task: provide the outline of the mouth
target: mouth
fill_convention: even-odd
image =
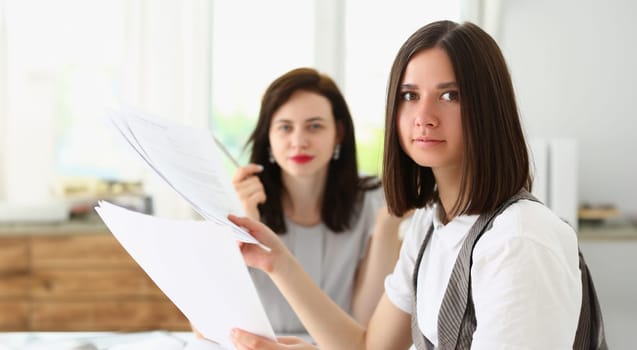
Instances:
[[[312,160],[314,157],[309,155],[299,154],[301,155],[297,155],[290,157],[290,160],[296,163],[303,164],[308,162]]]
[[[429,137],[417,137],[412,139],[413,143],[422,147],[430,147],[438,145],[444,143],[444,140],[437,139]]]

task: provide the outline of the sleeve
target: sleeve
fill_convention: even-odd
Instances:
[[[560,250],[526,237],[516,237],[506,240],[500,245],[489,249],[478,257],[474,255],[475,260],[472,269],[472,291],[476,316],[478,322],[471,349],[571,349],[578,320],[581,297],[581,283],[571,267],[563,265],[564,259]]]
[[[426,221],[426,211],[423,209],[419,209],[414,214],[409,226],[408,226],[397,263],[392,273],[385,278],[385,292],[391,302],[398,308],[407,313],[411,314],[414,295],[413,284],[413,272],[420,246],[424,238],[425,232],[421,229]]]
[[[371,228],[368,232],[368,236],[373,236],[373,226],[375,222],[377,212],[381,208],[386,205],[383,187],[381,186],[375,189],[367,191],[365,197],[364,210],[368,212],[371,218]]]
[[[376,215],[379,209],[386,205],[385,200],[384,193],[382,186],[375,189],[365,191],[362,201],[362,208],[358,218],[358,222],[353,230],[356,231],[356,236],[359,237],[360,244],[358,258],[360,262],[365,256],[369,247],[369,243],[374,233],[374,227],[376,220]]]

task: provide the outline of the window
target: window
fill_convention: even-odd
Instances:
[[[87,176],[101,178],[139,177],[140,164],[118,153],[109,134],[103,131],[106,127],[103,118],[107,106],[114,106],[122,99],[125,44],[125,0],[92,0],[88,1],[58,0],[51,2],[32,0],[5,0],[6,90],[6,133],[5,171],[7,196],[10,201],[27,202],[50,198],[50,185],[53,178]]]
[[[249,152],[243,152],[243,147],[256,123],[262,94],[271,82],[286,71],[303,66],[314,66],[314,1],[277,0],[275,1],[214,1],[212,13],[212,101],[211,126],[214,132],[236,157],[240,158],[240,163],[246,163],[249,158]]]
[[[382,148],[385,114],[386,88],[392,63],[401,44],[417,29],[430,22],[442,19],[458,21],[460,17],[460,0],[452,1],[427,1],[400,0],[389,2],[365,2],[352,0],[347,1],[345,26],[346,46],[344,57],[345,84],[344,91],[355,119],[358,155],[361,171],[373,174],[380,174],[382,165]],[[365,11],[361,11],[361,6],[365,6]]]
[[[152,195],[160,215],[185,210],[186,204],[177,209],[174,193],[162,183],[149,177],[145,166],[107,133],[102,117],[106,108],[123,104],[184,124],[210,128],[242,163],[248,162],[243,147],[256,122],[261,96],[271,81],[292,68],[311,66],[332,76],[344,93],[355,119],[360,170],[369,174],[380,174],[386,81],[391,63],[399,45],[420,25],[437,18],[458,19],[460,0],[445,2],[406,0],[379,2],[329,0],[213,1],[152,0],[60,0],[49,2],[34,0],[0,0],[0,187],[0,198],[21,202],[37,201],[51,197],[51,184],[59,177],[85,176],[110,180],[144,180],[144,186]]]

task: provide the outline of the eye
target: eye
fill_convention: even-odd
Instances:
[[[286,132],[291,130],[292,129],[290,125],[288,124],[279,124],[279,127],[278,125],[277,130]]]
[[[402,100],[407,101],[412,101],[419,100],[420,96],[416,93],[412,91],[404,91],[406,92],[402,92],[400,96]]]
[[[447,101],[458,101],[459,99],[459,95],[458,91],[453,90],[451,91],[444,92],[441,96],[441,99]]]
[[[316,122],[309,124],[309,128],[312,130],[318,130],[324,127],[323,126],[321,123]]]

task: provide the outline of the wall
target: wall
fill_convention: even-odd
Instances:
[[[633,104],[637,99],[637,91],[634,87],[637,80],[637,47],[634,43],[637,24],[632,18],[637,9],[637,2],[629,0],[594,1],[562,0],[558,1],[540,0],[532,1],[510,0],[501,2],[499,26],[495,35],[504,52],[511,70],[528,136],[546,138],[572,137],[577,140],[579,149],[578,188],[580,202],[603,203],[614,203],[623,213],[637,217],[637,183],[634,179],[637,168],[636,114]]]
[[[500,22],[494,34],[503,50],[510,67],[527,133],[530,138],[553,138],[572,137],[578,141],[578,193],[580,202],[613,203],[626,215],[637,217],[637,184],[635,178],[637,163],[636,113],[633,104],[637,99],[637,91],[634,87],[637,77],[637,47],[634,43],[637,26],[632,15],[637,9],[637,3],[629,0],[594,1],[561,0],[557,1],[541,0],[530,1],[510,0],[500,2]],[[587,260],[597,288],[604,317],[610,349],[634,349],[633,333],[637,327],[637,304],[633,301],[637,291],[637,265],[632,261],[637,252],[637,241],[581,241],[581,248]]]
[[[637,265],[633,262],[637,254],[637,240],[610,240],[606,241],[581,241],[580,247],[589,267],[598,295],[602,312],[609,349],[635,349],[634,333],[637,328],[637,304],[634,299],[637,294]]]

